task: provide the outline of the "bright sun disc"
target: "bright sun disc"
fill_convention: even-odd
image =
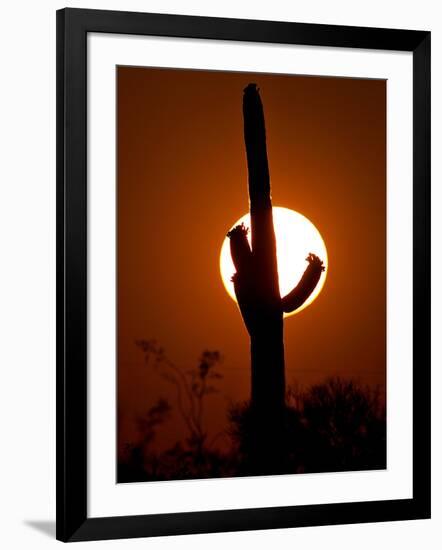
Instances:
[[[325,269],[317,286],[303,305],[293,312],[283,315],[286,317],[298,313],[312,303],[320,293],[324,285],[328,269],[328,258],[325,244],[318,230],[306,217],[295,211],[281,207],[273,207],[274,226],[276,239],[278,269],[280,292],[282,297],[288,294],[298,283],[308,264],[306,258],[309,253],[315,254],[323,261]],[[233,284],[230,277],[236,272],[231,257],[229,240],[226,236],[221,249],[220,258],[220,268],[222,281],[230,297],[236,301]],[[232,225],[231,229],[242,223],[250,229],[250,215],[246,214]],[[250,244],[251,233],[249,229],[248,238]]]

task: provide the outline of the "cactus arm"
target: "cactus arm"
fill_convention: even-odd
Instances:
[[[251,271],[252,253],[247,239],[248,229],[242,224],[235,227],[227,233],[227,236],[230,240],[230,250],[233,263],[237,273]]]
[[[240,310],[247,329],[250,332],[253,328],[254,303],[256,299],[253,281],[253,258],[247,237],[248,229],[242,224],[234,228],[226,234],[230,240],[230,247],[231,255],[236,271],[232,278],[235,293]]]
[[[290,313],[301,307],[308,298],[310,296],[320,280],[321,273],[326,270],[318,256],[310,253],[306,259],[309,263],[298,285],[288,294],[281,300],[282,308],[285,313]]]

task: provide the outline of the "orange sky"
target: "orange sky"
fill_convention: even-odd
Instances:
[[[165,347],[168,357],[184,369],[194,367],[203,349],[217,349],[223,354],[221,393],[211,397],[207,420],[212,432],[222,427],[227,403],[250,398],[250,365],[248,336],[237,306],[226,293],[219,274],[219,252],[227,229],[248,210],[247,172],[242,125],[242,89],[250,82],[258,83],[264,105],[273,205],[295,209],[311,220],[320,231],[328,248],[329,268],[326,283],[318,299],[298,315],[285,319],[286,383],[308,385],[334,374],[385,387],[386,319],[386,81],[372,80],[118,67],[118,401],[120,417],[120,443],[135,437],[133,420],[163,395],[173,403],[173,391],[143,366],[143,357],[134,340],[154,337]],[[178,418],[166,424],[157,444],[176,440],[184,428]]]

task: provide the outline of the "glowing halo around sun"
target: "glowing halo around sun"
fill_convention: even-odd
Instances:
[[[312,304],[320,293],[324,285],[328,270],[328,257],[326,247],[321,235],[315,226],[303,215],[295,211],[282,207],[273,207],[273,214],[277,251],[277,257],[280,292],[282,297],[288,294],[298,283],[308,264],[306,258],[309,253],[315,254],[323,261],[325,269],[315,289],[303,305],[293,312],[283,315],[287,317],[296,314]],[[230,241],[226,236],[221,247],[220,260],[220,270],[223,283],[230,297],[236,301],[233,284],[231,278],[235,271],[230,251]],[[249,228],[248,239],[250,244],[251,239],[250,222],[250,215],[246,214],[233,224],[230,229],[242,223]]]

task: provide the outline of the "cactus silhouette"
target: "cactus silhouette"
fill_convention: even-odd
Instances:
[[[301,279],[295,288],[285,296],[281,298],[279,286],[275,236],[273,222],[270,181],[266,145],[266,136],[263,106],[256,84],[250,84],[244,89],[243,104],[244,134],[248,168],[248,187],[250,203],[251,233],[251,248],[247,239],[248,229],[243,224],[235,227],[228,233],[231,255],[236,271],[232,278],[238,304],[251,341],[251,406],[261,416],[271,420],[273,427],[285,405],[285,389],[283,323],[283,312],[293,312],[306,301],[318,283],[324,268],[323,263],[316,255],[309,253],[306,259],[308,265]]]

